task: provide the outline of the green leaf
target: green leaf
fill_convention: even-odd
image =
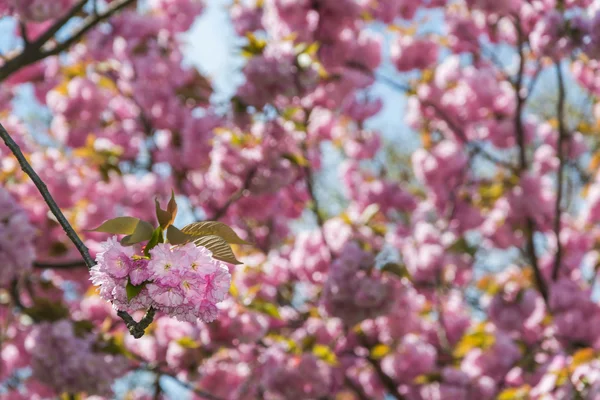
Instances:
[[[137,286],[132,284],[129,278],[128,279],[126,287],[126,292],[128,300],[129,301],[130,301],[138,295],[146,285],[146,283],[145,282]]]
[[[250,303],[247,307],[248,309],[268,315],[276,319],[281,319],[277,306],[272,303],[260,299],[256,299]]]
[[[406,278],[410,279],[410,275],[408,271],[405,266],[392,262],[388,262],[380,269],[384,272],[392,273],[392,274],[396,275],[401,278]]]
[[[207,236],[212,235],[222,237],[227,243],[234,244],[250,244],[239,237],[232,228],[218,221],[203,221],[186,225],[186,226],[181,229],[182,232],[193,236]]]
[[[229,291],[230,295],[234,298],[238,298],[239,294],[239,289],[238,291],[237,287],[234,282],[231,282],[230,289]]]
[[[465,253],[474,256],[477,251],[477,247],[470,246],[464,237],[461,237],[453,243],[447,250],[454,253],[458,253],[460,254]]]
[[[309,45],[306,48],[303,52],[311,56],[315,56],[316,55],[318,51],[320,46],[318,42],[314,42]]]
[[[98,227],[89,231],[100,232],[115,234],[122,234],[129,235],[133,234],[140,221],[139,219],[132,217],[119,217],[112,219],[106,221]]]
[[[307,350],[311,349],[315,346],[316,342],[316,337],[313,335],[308,335],[310,336],[306,336],[302,341],[302,348],[303,350]]]
[[[69,309],[61,302],[57,302],[44,298],[35,298],[32,306],[24,309],[23,313],[31,318],[36,322],[48,321],[53,322],[69,317]]]
[[[279,334],[273,333],[269,333],[266,337],[269,339],[274,341],[278,343],[284,344],[287,348],[287,352],[295,354],[300,354],[301,352],[296,343],[291,339],[285,336]]]
[[[177,205],[175,199],[174,192],[172,191],[171,198],[167,206],[167,210],[163,210],[160,206],[158,199],[155,199],[156,214],[159,223],[162,228],[165,229],[174,222],[177,212]]]
[[[162,243],[164,240],[163,235],[163,231],[161,227],[159,227],[154,230],[151,238],[147,244],[144,249],[144,255],[148,257],[151,255],[149,253],[152,248],[154,248],[158,243]]]
[[[210,235],[208,236],[204,236],[194,239],[194,243],[198,246],[202,246],[208,248],[212,253],[214,258],[228,263],[235,264],[241,264],[241,262],[236,259],[234,254],[231,248],[227,242],[222,238],[218,236]]]
[[[438,382],[442,381],[442,377],[440,373],[434,373],[436,372],[428,374],[423,374],[416,377],[413,382],[418,385],[422,385],[429,384],[434,382]]]
[[[359,218],[360,222],[364,224],[368,224],[376,214],[380,211],[380,207],[377,204],[373,203],[366,207]]]
[[[336,354],[327,346],[319,344],[314,346],[312,351],[315,356],[333,366],[337,365],[338,362]]]
[[[172,194],[169,202],[167,206],[167,212],[171,214],[173,219],[174,220],[177,214],[178,208],[175,198],[174,192],[172,189]]]
[[[481,330],[464,335],[455,348],[453,355],[457,358],[461,358],[465,356],[469,351],[475,348],[479,348],[483,350],[487,349],[495,343],[496,337],[491,333]]]
[[[167,238],[170,244],[177,245],[186,243],[194,239],[193,235],[188,235],[172,225],[167,227]]]
[[[529,398],[530,385],[523,385],[523,386],[504,389],[497,397],[498,400],[524,400]]]
[[[242,55],[247,58],[250,58],[256,55],[261,54],[265,47],[266,47],[267,43],[264,39],[259,39],[252,33],[246,33],[246,37],[248,40],[248,44],[242,48]]]
[[[371,349],[370,353],[370,357],[375,360],[377,360],[381,359],[387,355],[391,352],[391,348],[388,346],[384,344],[379,344],[377,345]]]
[[[304,167],[308,165],[308,161],[306,159],[302,154],[294,153],[287,153],[282,155],[282,157],[290,161],[295,165],[299,166]]]
[[[186,336],[176,340],[176,343],[180,346],[187,349],[192,349],[199,348],[200,344],[190,337]]]
[[[73,329],[75,336],[79,337],[83,337],[88,334],[92,332],[95,326],[92,321],[86,320],[81,320],[77,321],[73,321]]]
[[[121,240],[121,244],[125,246],[131,245],[145,241],[150,240],[152,237],[154,231],[154,227],[149,223],[145,221],[140,220],[136,226],[132,234],[126,236]]]

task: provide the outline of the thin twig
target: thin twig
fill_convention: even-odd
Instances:
[[[515,24],[517,35],[517,43],[519,58],[519,65],[515,87],[516,104],[515,117],[515,128],[519,150],[519,176],[527,170],[528,166],[526,154],[525,137],[525,132],[522,117],[523,109],[527,100],[521,94],[523,82],[525,66],[524,45],[524,36],[518,18]],[[548,302],[548,291],[543,277],[539,268],[534,239],[534,233],[536,229],[533,219],[527,215],[525,228],[526,240],[526,251],[532,267],[537,287],[546,303]]]
[[[162,392],[162,388],[160,384],[160,379],[162,375],[160,372],[156,372],[155,374],[154,387],[154,393],[153,400],[160,400],[160,396]]]
[[[257,172],[258,167],[252,167],[249,171],[245,178],[241,188],[240,188],[230,196],[224,205],[223,205],[216,211],[211,220],[217,221],[225,215],[230,207],[233,204],[244,196],[244,192],[249,189],[253,179]]]
[[[355,383],[350,377],[346,376],[344,380],[345,384],[354,392],[359,399],[360,400],[369,400],[369,397],[365,392],[360,383]]]
[[[85,19],[82,27],[69,38],[63,42],[61,42],[51,49],[47,51],[43,51],[41,55],[44,58],[52,55],[56,55],[62,52],[81,40],[82,37],[101,22],[109,18],[116,13],[121,10],[134,3],[137,0],[122,0],[113,2],[107,10],[101,14],[93,15]]]
[[[100,23],[126,7],[134,3],[137,0],[118,0],[111,3],[103,13],[90,16],[83,20],[83,25],[65,41],[56,43],[50,50],[43,50],[43,48],[68,21],[79,13],[87,3],[87,0],[81,0],[70,9],[63,17],[59,18],[56,22],[20,53],[9,59],[7,59],[0,69],[0,80],[1,82],[20,69],[50,56],[57,55],[66,50],[79,41],[88,32]]]
[[[368,355],[365,359],[366,359],[373,368],[382,384],[386,387],[387,391],[398,400],[404,400],[405,398],[398,390],[398,384],[389,376],[384,372],[378,360],[374,359]],[[357,336],[361,345],[365,347],[370,353],[372,345],[370,346],[366,337],[363,333],[359,333]]]
[[[554,230],[556,241],[556,251],[552,273],[552,279],[557,281],[562,255],[562,247],[560,242],[561,220],[561,203],[563,191],[564,169],[566,162],[566,157],[564,153],[564,143],[567,138],[567,131],[564,118],[564,107],[566,96],[566,91],[563,77],[560,65],[560,62],[556,62],[556,69],[558,84],[558,101],[557,108],[558,128],[557,151],[557,156],[559,160],[559,165],[557,173],[557,191],[555,207]]]
[[[30,45],[27,29],[25,22],[21,21],[19,21],[19,26],[20,34],[24,43],[24,48],[27,49]]]
[[[506,168],[514,172],[515,168],[512,164],[497,157],[483,148],[479,143],[470,141],[468,139],[464,132],[456,125],[445,111],[435,103],[421,100],[421,103],[426,106],[432,107],[438,115],[448,126],[461,142],[474,148],[476,153],[495,164]],[[393,88],[406,92],[410,92],[411,88],[388,77],[381,74],[377,74],[376,77],[384,83]]]

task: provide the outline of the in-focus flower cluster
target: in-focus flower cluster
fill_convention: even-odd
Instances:
[[[231,280],[228,268],[221,262],[213,258],[212,252],[204,247],[189,243],[177,246],[161,243],[149,251],[149,257],[137,255],[133,247],[122,246],[115,236],[103,243],[103,251],[97,254],[96,260],[97,264],[91,269],[91,279],[94,285],[99,287],[101,297],[112,303],[115,308],[125,311],[134,311],[151,307],[182,320],[193,322],[199,319],[205,322],[212,322],[217,316],[217,304],[223,300],[228,292]]]

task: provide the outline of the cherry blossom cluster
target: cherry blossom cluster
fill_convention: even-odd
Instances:
[[[190,243],[178,246],[162,243],[150,250],[150,258],[145,258],[135,254],[135,248],[122,246],[115,236],[103,243],[103,251],[98,253],[96,259],[97,264],[91,270],[91,282],[99,288],[100,296],[111,303],[118,310],[135,311],[152,307],[180,320],[193,322],[199,319],[205,322],[212,322],[217,316],[217,304],[224,300],[229,290],[231,278],[228,268],[222,263],[212,257],[212,253],[206,248]],[[140,288],[134,296],[128,293],[131,287]]]
[[[45,322],[35,326],[25,340],[24,345],[31,358],[32,378],[58,393],[65,392],[75,393],[85,392],[91,395],[112,396],[112,383],[126,371],[127,365],[123,356],[110,354],[95,349],[97,336],[91,332],[78,332],[75,324],[67,320],[62,320],[52,323]]]

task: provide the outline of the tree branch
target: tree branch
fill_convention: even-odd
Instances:
[[[525,133],[522,118],[523,108],[527,99],[522,97],[521,92],[523,86],[523,82],[525,66],[524,45],[524,36],[520,25],[520,21],[517,19],[515,26],[517,33],[517,42],[519,58],[519,65],[515,87],[516,104],[515,117],[515,129],[519,151],[519,175],[526,171],[528,167],[525,142]],[[548,291],[543,277],[539,268],[537,256],[535,249],[534,234],[536,229],[534,221],[528,216],[526,219],[526,252],[531,263],[537,287],[541,294],[547,305],[548,299]]]
[[[53,214],[56,218],[68,237],[73,243],[81,255],[88,268],[92,268],[95,264],[89,253],[87,248],[83,243],[56,203],[45,184],[29,163],[23,154],[20,148],[17,144],[11,137],[4,127],[0,123],[0,136],[6,145],[11,151],[17,159],[22,169],[32,180]]]
[[[117,315],[124,321],[130,333],[133,337],[137,339],[142,337],[145,333],[145,329],[151,324],[154,318],[156,310],[151,306],[141,320],[137,322],[126,312],[121,310],[117,311]]]
[[[366,359],[373,368],[382,384],[386,387],[387,391],[392,395],[398,400],[404,400],[405,398],[398,390],[398,386],[396,382],[389,376],[384,372],[379,362],[368,355],[365,359]],[[363,333],[359,333],[357,336],[362,346],[364,346],[370,353],[371,348],[366,337]]]
[[[66,50],[71,46],[79,41],[86,33],[105,20],[124,8],[134,3],[137,0],[117,0],[112,2],[103,13],[92,15],[83,20],[83,24],[73,35],[64,41],[56,44],[53,48],[46,50],[41,50],[68,21],[80,12],[87,3],[87,0],[81,0],[70,9],[64,16],[60,18],[38,38],[27,46],[19,53],[5,62],[0,69],[0,80],[1,82],[20,69],[43,59],[49,56],[56,55]]]
[[[19,21],[19,28],[20,34],[23,40],[25,49],[27,49],[30,45],[29,39],[28,36],[26,24],[22,21]]]
[[[57,55],[79,41],[85,34],[101,22],[109,18],[113,15],[136,1],[137,0],[121,0],[113,2],[105,12],[93,15],[85,19],[83,26],[68,39],[58,44],[53,48],[47,51],[43,51],[41,54],[42,58],[53,55]]]
[[[211,220],[217,221],[225,215],[230,207],[232,205],[242,197],[243,197],[245,191],[249,189],[252,181],[257,172],[258,167],[256,166],[251,168],[244,180],[242,187],[240,188],[229,197],[225,204],[218,209],[213,216]]]
[[[87,248],[77,234],[56,203],[45,184],[29,163],[18,145],[12,138],[3,126],[0,123],[0,136],[6,145],[17,159],[22,169],[32,180],[48,206],[71,241],[75,246],[81,255],[89,270],[96,264],[91,257]],[[143,319],[137,324],[127,312],[121,311],[117,312],[118,316],[124,320],[129,331],[136,338],[143,336],[145,328],[151,323],[154,317],[155,311],[151,306]]]
[[[555,207],[554,232],[555,234],[557,247],[554,262],[552,273],[552,279],[557,281],[562,255],[562,247],[560,242],[561,220],[561,203],[563,191],[564,169],[566,162],[566,157],[564,153],[564,142],[567,137],[567,132],[564,117],[564,107],[566,96],[566,91],[563,77],[559,62],[556,62],[556,69],[558,84],[558,101],[557,108],[558,128],[557,151],[557,156],[559,160],[559,165],[557,173],[557,191]]]
[[[475,142],[469,141],[465,134],[437,104],[430,102],[421,101],[422,104],[433,108],[438,115],[448,126],[463,144],[474,147],[476,153],[495,164],[506,168],[512,171],[515,170],[514,166],[510,163],[500,159],[487,151],[479,144]],[[398,89],[404,92],[409,92],[412,88],[397,82],[392,79],[381,74],[377,74],[376,77],[392,88]]]
[[[34,268],[41,269],[60,269],[64,270],[81,268],[87,266],[84,260],[76,260],[74,261],[70,261],[54,263],[46,262],[35,261],[33,264]]]

